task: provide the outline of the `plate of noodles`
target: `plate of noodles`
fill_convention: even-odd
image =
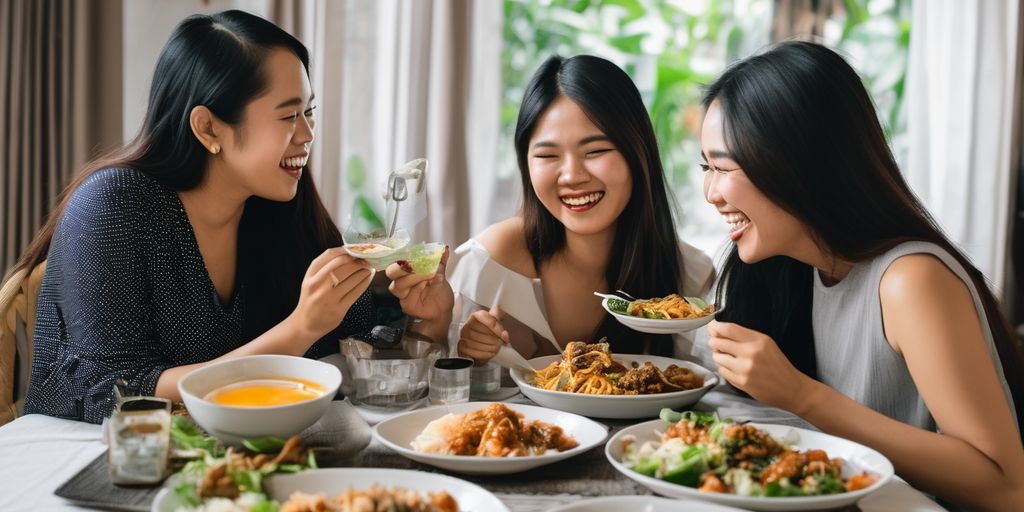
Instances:
[[[509,474],[524,471],[579,455],[603,443],[607,437],[607,427],[579,415],[528,405],[493,402],[471,402],[420,409],[389,418],[374,427],[373,434],[378,441],[409,459],[458,473],[485,475]]]
[[[676,412],[666,408],[660,418],[623,429],[609,440],[605,449],[607,459],[619,472],[659,494],[674,498],[701,499],[744,509],[770,511],[822,510],[851,505],[884,486],[894,476],[894,467],[886,457],[870,447],[820,432],[781,425],[736,422],[730,419],[720,419],[715,413],[694,411]]]
[[[299,473],[274,475],[261,483],[271,501],[258,505],[252,505],[242,496],[234,503],[217,498],[203,501],[201,510],[329,510],[341,512],[357,512],[365,510],[401,510],[423,512],[508,512],[508,508],[493,494],[477,485],[454,477],[433,473],[409,470],[358,467],[354,468],[329,468],[304,471]],[[172,487],[164,487],[154,499],[151,510],[155,512],[166,512],[195,510],[195,504],[184,502]]]
[[[690,331],[703,326],[710,322],[720,310],[716,305],[707,303],[696,297],[682,297],[676,294],[648,299],[628,300],[616,297],[599,294],[604,297],[601,306],[618,321],[636,331],[654,334],[671,334]]]
[[[656,417],[663,407],[681,407],[693,404],[718,383],[718,377],[711,371],[694,363],[660,356],[624,354],[612,354],[607,343],[602,342],[590,344],[576,341],[568,344],[563,354],[536,358],[529,361],[537,371],[531,375],[519,368],[512,368],[509,373],[524,395],[542,406],[590,417],[626,419]]]

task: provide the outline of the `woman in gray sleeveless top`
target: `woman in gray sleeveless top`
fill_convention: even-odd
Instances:
[[[871,446],[889,457],[902,477],[926,492],[973,510],[1021,510],[1024,503],[1024,454],[1019,426],[1024,410],[1021,351],[980,272],[947,240],[906,185],[889,150],[870,98],[853,69],[833,51],[813,43],[787,42],[735,64],[708,88],[704,101],[706,112],[701,136],[706,198],[725,218],[734,244],[724,265],[718,293],[727,308],[707,327],[717,369],[727,381],[764,403],[790,410],[824,431]]]

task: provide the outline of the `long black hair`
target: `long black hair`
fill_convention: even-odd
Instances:
[[[302,43],[269,21],[237,9],[209,15],[193,15],[181,21],[160,53],[152,81],[146,114],[140,132],[129,144],[89,163],[65,190],[59,203],[9,274],[19,280],[46,258],[53,235],[68,201],[76,188],[94,172],[108,167],[126,167],[148,175],[164,186],[177,191],[188,190],[198,186],[204,178],[209,154],[190,129],[189,115],[194,107],[204,105],[221,120],[237,129],[242,121],[245,107],[267,90],[268,81],[262,65],[268,52],[275,49],[291,51],[299,58],[308,74],[309,62],[308,52]],[[302,277],[311,260],[328,247],[341,245],[341,235],[320,200],[309,170],[305,169],[301,175],[296,196],[288,202],[275,202],[256,197],[247,200],[239,229],[239,270],[240,283],[250,289],[244,330],[251,339],[284,319],[298,301]]]
[[[841,56],[821,45],[796,41],[778,44],[767,51],[734,64],[707,89],[704,99],[705,109],[718,100],[722,113],[728,150],[750,180],[767,198],[809,226],[818,244],[836,258],[854,263],[872,259],[907,241],[927,241],[942,247],[963,266],[980,296],[1005,375],[1013,395],[1018,423],[1024,419],[1024,387],[1021,348],[979,270],[948,240],[905,182],[887,143],[872,102],[858,75]],[[781,255],[753,264],[742,263],[734,246],[723,267],[719,292],[727,305],[721,317],[770,334],[795,366],[812,377],[816,376],[814,344],[810,317],[814,268]]]
[[[524,194],[522,213],[524,219],[526,243],[538,271],[542,262],[564,248],[566,241],[565,228],[542,204],[532,187],[527,159],[529,143],[539,119],[553,101],[562,96],[574,101],[610,140],[628,164],[632,185],[632,196],[617,220],[615,238],[605,273],[606,282],[611,290],[622,289],[637,297],[663,296],[675,292],[683,274],[683,266],[662,165],[651,121],[636,86],[625,72],[607,60],[585,54],[567,58],[552,56],[542,64],[527,86],[519,112],[515,134],[515,146]],[[640,335],[621,326],[608,316],[599,328],[597,337],[607,336],[615,352],[635,352],[645,348],[657,354],[670,354],[673,347],[669,336],[648,336],[638,341]]]

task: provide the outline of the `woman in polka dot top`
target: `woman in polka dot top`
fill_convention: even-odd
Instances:
[[[306,165],[313,136],[315,100],[308,78],[308,52],[300,42],[266,20],[238,11],[191,16],[179,24],[160,55],[152,83],[147,114],[139,135],[128,145],[90,164],[68,189],[60,204],[16,267],[30,269],[45,259],[48,265],[39,296],[31,377],[25,411],[97,423],[114,410],[113,383],[123,378],[136,392],[178,400],[177,381],[188,371],[216,360],[261,353],[322,356],[336,350],[339,337],[369,330],[376,322],[376,306],[368,287],[374,272],[367,264],[344,253],[340,233],[320,201]],[[443,343],[451,319],[452,293],[441,266],[435,276],[417,276],[394,265],[388,269],[392,290],[405,313],[424,320],[414,326],[422,334]]]

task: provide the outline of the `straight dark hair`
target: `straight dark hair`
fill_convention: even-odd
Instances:
[[[719,100],[728,150],[753,184],[768,198],[808,226],[822,248],[844,261],[862,262],[878,256],[906,241],[926,241],[943,248],[963,266],[979,295],[1015,405],[1019,425],[1024,421],[1024,362],[1020,346],[980,271],[951,243],[907,185],[888,146],[872,102],[858,75],[841,56],[821,45],[797,41],[778,44],[767,51],[734,64],[706,90],[704,108]],[[721,319],[746,325],[772,336],[795,367],[813,377],[817,376],[811,319],[813,267],[781,255],[753,264],[743,263],[734,246],[724,264],[718,298],[727,304]]]
[[[528,166],[529,143],[539,119],[554,100],[563,95],[577,104],[620,152],[628,165],[632,183],[632,195],[616,222],[615,237],[605,274],[606,283],[611,290],[622,289],[637,297],[656,297],[676,292],[683,272],[683,264],[656,140],[650,119],[636,86],[625,72],[607,60],[587,55],[579,55],[567,59],[553,55],[541,65],[527,86],[519,112],[515,134],[515,146],[524,195],[522,214],[524,219],[526,243],[538,271],[542,263],[564,248],[566,241],[565,228],[542,204],[533,189]],[[629,330],[607,315],[598,330],[597,337],[607,336],[614,352],[637,352],[644,349],[657,354],[671,354],[673,348],[670,335],[644,336]]]
[[[159,55],[151,86],[147,110],[140,132],[130,143],[87,164],[63,193],[59,203],[9,274],[11,280],[20,280],[46,257],[54,234],[69,199],[81,183],[98,170],[114,167],[130,168],[147,175],[169,189],[180,191],[196,188],[204,178],[209,154],[193,134],[188,119],[193,108],[202,104],[239,133],[246,106],[265,92],[268,84],[262,65],[268,52],[277,48],[293,52],[301,61],[308,75],[309,59],[305,45],[269,21],[243,11],[231,10],[210,15],[193,15],[180,22]],[[254,197],[247,200],[239,229],[239,277],[252,300],[247,302],[245,335],[252,339],[285,318],[297,304],[302,278],[311,260],[328,247],[342,245],[341,235],[321,202],[308,168],[302,171],[296,196],[288,202],[276,202]]]

